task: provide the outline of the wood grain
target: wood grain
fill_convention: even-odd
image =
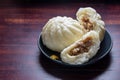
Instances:
[[[120,5],[118,4],[92,3],[87,4],[87,3],[76,2],[66,3],[40,3],[40,2],[35,5],[24,6],[24,4],[20,3],[20,4],[13,0],[9,1],[5,0],[7,1],[2,1],[4,2],[0,4],[0,80],[119,80],[120,78],[119,73],[120,75],[120,66],[119,68],[120,62],[120,58],[119,60],[120,54],[120,48],[119,50],[120,44],[119,36],[120,34]],[[82,68],[75,68],[65,67],[57,64],[50,61],[42,55],[37,46],[37,41],[40,33],[43,27],[48,20],[49,19],[56,16],[69,16],[75,18],[75,14],[79,7],[86,7],[89,6],[95,8],[101,15],[106,24],[105,28],[109,31],[112,38],[114,44],[112,49],[110,53],[104,58],[100,61],[95,64]]]

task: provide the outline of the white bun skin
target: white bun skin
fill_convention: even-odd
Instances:
[[[42,40],[44,45],[50,49],[54,51],[61,52],[62,50],[70,45],[83,36],[84,32],[84,31],[78,21],[73,19],[69,17],[65,17],[57,16],[58,17],[53,17],[53,18],[49,20],[43,28],[42,33]]]
[[[97,52],[99,49],[100,45],[100,41],[98,33],[94,31],[91,31],[87,33],[82,37],[80,38],[82,39],[80,39],[66,48],[61,52],[60,56],[62,61],[69,64],[74,64],[74,65],[78,64],[82,64],[88,61],[90,60],[88,59],[90,59],[94,56],[95,56]],[[70,55],[70,51],[74,49],[76,46],[77,44],[78,46],[78,43],[83,41],[89,37],[91,37],[92,41],[92,44],[89,49],[88,52],[78,53],[80,54],[74,55]]]
[[[101,20],[101,18],[100,14],[96,12],[96,10],[90,7],[84,7],[86,8],[81,8],[77,11],[76,15],[77,19],[80,23],[80,24],[84,26],[85,29],[87,23],[87,27],[90,28],[91,26],[89,25],[92,25],[92,29],[90,30],[94,30],[99,33],[100,40],[102,41],[104,37],[105,30],[104,25],[105,27],[105,24],[103,20]],[[86,32],[91,31],[88,29],[86,29]]]
[[[83,8],[79,8],[76,14],[77,20],[79,20],[80,21],[83,15],[84,16],[85,14],[85,16],[90,17],[96,19],[101,19],[100,13],[99,15],[96,11],[96,10],[90,7],[87,7]]]

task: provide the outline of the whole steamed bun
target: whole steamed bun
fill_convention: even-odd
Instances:
[[[105,29],[104,27],[105,25],[104,21],[102,20],[100,14],[96,12],[96,10],[90,7],[84,7],[86,8],[81,8],[77,11],[76,15],[77,19],[82,26],[83,26],[87,33],[88,32],[92,30],[96,31],[99,35],[100,39],[100,41],[102,41],[104,37]]]
[[[84,29],[83,29],[78,21],[73,19],[70,17],[64,17],[66,16],[62,17],[58,16],[57,17],[53,17],[53,18],[49,20],[43,28],[42,33],[42,40],[44,45],[50,49],[54,51],[61,52],[62,50],[70,45],[79,39],[84,35]]]

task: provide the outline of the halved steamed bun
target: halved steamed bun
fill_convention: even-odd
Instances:
[[[45,26],[43,27],[42,34],[42,38],[43,44],[49,48],[50,49],[54,51],[61,52],[62,50],[70,45],[79,39],[84,35],[84,31],[78,21],[73,19],[69,17],[62,17],[58,16],[56,17],[55,17],[49,20]]]
[[[96,12],[96,10],[90,7],[85,7],[87,8],[81,8],[77,11],[76,15],[77,19],[84,28],[85,28],[86,32],[88,32],[92,30],[96,31],[97,32],[98,32],[101,42],[102,41],[104,37],[105,30],[104,26],[105,26],[103,19],[102,21],[101,18],[100,14]]]
[[[94,31],[91,31],[87,33],[82,37],[74,43],[69,46],[62,51],[60,55],[61,58],[63,62],[71,64],[81,64],[86,62],[94,56],[96,55],[97,51],[98,51],[100,46],[100,42],[98,33]]]

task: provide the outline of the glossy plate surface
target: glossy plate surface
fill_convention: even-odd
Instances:
[[[41,34],[40,35],[38,41],[38,46],[40,50],[42,53],[43,54],[49,59],[52,61],[62,65],[69,66],[75,66],[79,67],[80,66],[84,66],[95,63],[97,61],[101,59],[105,56],[111,51],[113,44],[110,34],[109,34],[107,30],[105,33],[105,36],[102,42],[101,43],[100,48],[97,54],[87,62],[83,64],[79,64],[75,65],[65,63],[61,61],[60,57],[60,53],[53,51],[49,49],[43,44]],[[55,55],[59,57],[59,59],[58,60],[54,60],[50,58],[51,55]]]

